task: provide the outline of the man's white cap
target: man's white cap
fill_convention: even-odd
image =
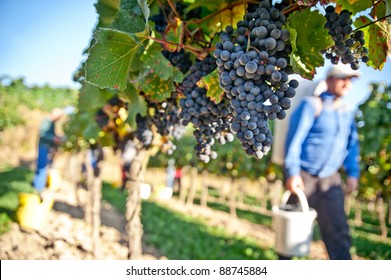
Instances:
[[[63,109],[59,108],[54,108],[51,112],[51,117],[53,120],[57,120],[61,118],[64,114],[64,113]]]
[[[351,69],[350,65],[340,64],[335,65],[331,66],[327,72],[326,77],[327,78],[333,77],[341,79],[348,78],[358,78],[362,75],[361,74],[359,71]]]

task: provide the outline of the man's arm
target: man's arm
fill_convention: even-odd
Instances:
[[[305,99],[302,102],[292,114],[290,120],[288,131],[286,139],[284,167],[287,178],[300,175],[301,165],[301,147],[311,128],[315,119],[315,113],[316,109],[314,105],[309,100]]]
[[[360,174],[359,157],[359,145],[357,127],[353,117],[351,127],[351,132],[349,136],[347,148],[347,156],[344,161],[343,165],[348,177],[346,181],[347,188],[347,192],[350,193],[358,188],[358,182]]]

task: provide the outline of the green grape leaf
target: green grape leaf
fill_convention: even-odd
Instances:
[[[172,78],[171,76],[173,82],[177,83],[181,83],[184,77],[184,75],[178,68],[174,67],[173,73]]]
[[[169,44],[165,44],[165,48],[170,51],[179,51],[180,49],[179,45],[181,45],[183,41],[183,36],[184,26],[183,22],[179,19],[175,17],[175,20],[170,22],[167,26],[165,36],[165,40],[169,42],[175,43],[177,45]]]
[[[160,79],[165,80],[171,79],[175,82],[181,82],[183,78],[183,75],[178,68],[173,66],[169,60],[162,54],[162,49],[161,45],[157,43],[153,43],[144,53],[141,57],[141,61],[144,69],[147,69],[157,75]]]
[[[101,108],[106,102],[108,100],[112,97],[113,97],[113,93],[105,89],[101,89],[89,83],[83,83],[81,89],[80,88],[79,98],[78,109],[83,112],[94,112]]]
[[[148,30],[147,21],[149,14],[149,9],[145,2],[140,0],[122,0],[121,2],[120,9],[112,25],[112,27],[118,30],[130,33],[132,34],[145,32],[146,34]],[[146,4],[146,10],[144,9]]]
[[[223,10],[230,4],[224,4],[219,8],[224,11],[211,18],[211,20],[205,22],[209,25],[217,28],[219,27],[223,29],[228,25],[232,25],[237,22],[243,19],[244,15],[245,15],[246,11],[245,7],[242,5],[238,5],[230,9]]]
[[[98,25],[97,23],[97,28],[100,27],[100,28],[105,27],[110,27],[116,16],[116,14],[119,9],[120,0],[98,0],[98,2],[94,5],[99,16]]]
[[[339,0],[337,3],[337,11],[341,10],[346,9],[355,14],[358,12],[360,12],[372,7],[373,3],[373,0]]]
[[[324,16],[317,11],[310,11],[310,9],[306,9],[298,12],[295,12],[288,18],[287,27],[291,35],[292,52],[290,56],[290,62],[295,72],[299,74],[303,77],[312,80],[316,72],[316,67],[323,66],[324,64],[324,59],[320,53],[320,51],[328,48],[334,44],[333,39],[328,35],[328,31],[324,27],[326,20]],[[300,29],[300,33],[296,31]]]
[[[129,103],[132,97],[131,98],[132,93],[137,91],[135,84],[129,82],[127,85],[127,86],[126,90],[120,91],[118,91],[118,97],[125,102]]]
[[[121,0],[98,0],[94,5],[96,9],[96,11],[98,15],[98,22],[94,29],[93,33],[100,28],[109,28],[114,20],[119,9],[120,1]],[[93,37],[90,41],[89,45],[83,52],[83,54],[88,54],[89,50],[94,43]],[[84,74],[83,70],[79,70],[78,77],[83,76],[84,78],[85,72]],[[84,64],[80,66],[84,68]]]
[[[136,38],[124,32],[111,29],[99,29],[94,36],[96,42],[89,51],[89,56],[87,59],[85,68],[86,74],[86,81],[101,88],[120,89],[125,89],[128,73],[134,57],[138,50],[143,45]]]
[[[375,19],[381,18],[387,15],[387,4],[390,4],[388,3],[381,2],[376,5],[376,9],[372,9],[370,13],[371,17]],[[390,0],[387,0],[387,2],[391,2]]]
[[[94,120],[94,116],[95,112],[81,112],[83,113],[78,113],[72,121],[72,125],[74,126],[72,129],[80,133],[83,138],[87,140],[94,139],[94,140],[98,139],[99,135],[100,129],[96,122],[90,120]]]
[[[361,29],[365,34],[365,45],[369,51],[368,56],[370,60],[367,65],[379,70],[383,68],[387,58],[387,54],[390,50],[390,46],[389,43],[391,39],[391,26],[386,22],[377,22]],[[362,16],[355,21],[354,26],[363,26],[371,22],[368,18]]]
[[[146,23],[143,17],[140,16],[136,14],[132,11],[124,10],[120,10],[117,14],[117,16],[112,25],[113,28],[122,31],[130,33],[140,33],[144,31],[146,27]]]
[[[162,80],[157,74],[150,70],[146,70],[143,74],[139,76],[139,85],[140,89],[150,96],[152,100],[162,101],[166,99],[171,96],[171,92],[176,89],[171,79],[166,80]]]
[[[139,93],[132,87],[128,87],[127,91],[126,89],[126,94],[129,99],[128,110],[128,117],[126,121],[130,126],[132,128],[137,129],[136,116],[139,112],[142,116],[145,116],[147,111],[147,106],[143,97],[139,95]]]
[[[124,10],[131,11],[138,16],[143,14],[143,13],[140,6],[138,2],[138,0],[121,0],[120,7],[121,10]]]
[[[120,6],[121,10],[124,10],[129,11],[137,15],[138,16],[143,16],[146,22],[150,15],[150,12],[147,1],[143,0],[121,0],[121,4]]]
[[[166,80],[173,75],[173,67],[170,62],[170,61],[166,59],[162,53],[162,49],[160,45],[161,44],[153,43],[152,45],[148,47],[144,54],[141,58],[141,60],[143,63],[144,68],[148,68],[163,80]]]
[[[217,104],[220,103],[223,97],[224,93],[219,84],[219,78],[217,69],[212,72],[206,76],[202,77],[197,84],[199,87],[208,89],[206,95],[213,101]]]

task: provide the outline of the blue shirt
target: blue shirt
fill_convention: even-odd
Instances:
[[[358,136],[354,113],[345,104],[337,106],[334,104],[335,96],[327,91],[319,95],[322,100],[322,109],[319,115],[316,116],[317,107],[314,101],[316,97],[304,98],[302,102],[292,114],[290,120],[285,149],[285,171],[287,176],[299,175],[301,170],[322,178],[332,175],[336,172],[343,166],[348,176],[352,176],[358,178],[360,174],[359,165],[359,147]]]
[[[56,137],[55,128],[55,123],[48,118],[45,118],[42,122],[41,127],[40,125],[39,137],[40,135],[39,144],[41,146],[43,146],[49,149],[53,147],[55,147],[54,138]]]

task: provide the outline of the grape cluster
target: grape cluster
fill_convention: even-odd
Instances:
[[[173,137],[174,138],[178,139],[182,137],[185,131],[185,126],[181,124],[181,120],[179,117],[180,108],[178,103],[177,94],[178,93],[174,92],[172,94],[166,101],[160,102],[150,100],[146,95],[145,99],[149,108],[152,109],[148,117],[151,123],[156,127],[157,131],[161,136],[165,137],[163,145],[162,150],[168,153],[168,154],[172,154],[176,147],[169,138]]]
[[[117,129],[118,125],[118,123],[123,121],[121,118],[120,114],[120,110],[127,107],[127,104],[117,96],[114,96],[106,102],[106,104],[96,112],[95,116],[95,120],[100,128],[103,130],[101,131],[109,132],[113,132]]]
[[[336,12],[334,6],[330,5],[326,7],[326,12],[325,16],[327,20],[324,27],[329,30],[328,32],[334,41],[334,45],[327,50],[323,50],[327,59],[329,59],[333,64],[337,64],[340,61],[345,64],[349,64],[354,71],[360,68],[360,60],[365,63],[369,60],[368,55],[368,49],[364,46],[365,42],[364,37],[364,32],[360,30],[354,31],[353,32],[351,14],[348,10],[343,10],[339,13]]]
[[[95,119],[99,127],[102,129],[109,127],[110,119],[110,117],[102,110],[104,109],[100,109],[96,112],[95,117]]]
[[[222,145],[227,141],[233,141],[234,135],[230,132],[229,127],[232,119],[225,103],[223,102],[216,104],[206,95],[206,89],[197,86],[197,82],[203,77],[207,75],[216,69],[216,60],[212,57],[208,56],[203,61],[197,61],[190,69],[188,74],[179,86],[178,91],[183,93],[184,97],[180,101],[180,105],[182,110],[179,116],[182,120],[182,124],[186,126],[191,122],[194,127],[194,133],[197,143],[194,148],[200,160],[206,163],[217,157],[217,153],[211,149],[217,139]]]
[[[142,148],[147,149],[151,147],[153,139],[153,133],[151,129],[151,125],[147,116],[142,116],[139,114],[137,114],[136,117],[137,128],[134,133],[134,137],[141,143],[142,147]]]
[[[291,98],[295,96],[298,80],[290,80],[288,75],[292,73],[292,69],[289,63],[289,54],[292,50],[289,41],[290,35],[288,30],[282,29],[286,19],[279,9],[271,5],[269,1],[263,0],[255,11],[247,13],[242,21],[238,21],[236,32],[232,26],[227,26],[224,32],[220,33],[220,42],[216,44],[214,55],[218,69],[220,81],[220,85],[229,101],[229,111],[233,116],[231,131],[234,132],[248,155],[254,156],[259,159],[270,151],[273,140],[272,135],[267,120],[283,119],[286,115],[285,111],[291,107]]]
[[[185,52],[184,49],[179,50],[181,51],[175,52],[171,52],[165,49],[162,53],[172,64],[173,65],[179,68],[179,69],[182,73],[186,73],[190,68],[192,64],[189,53]]]

